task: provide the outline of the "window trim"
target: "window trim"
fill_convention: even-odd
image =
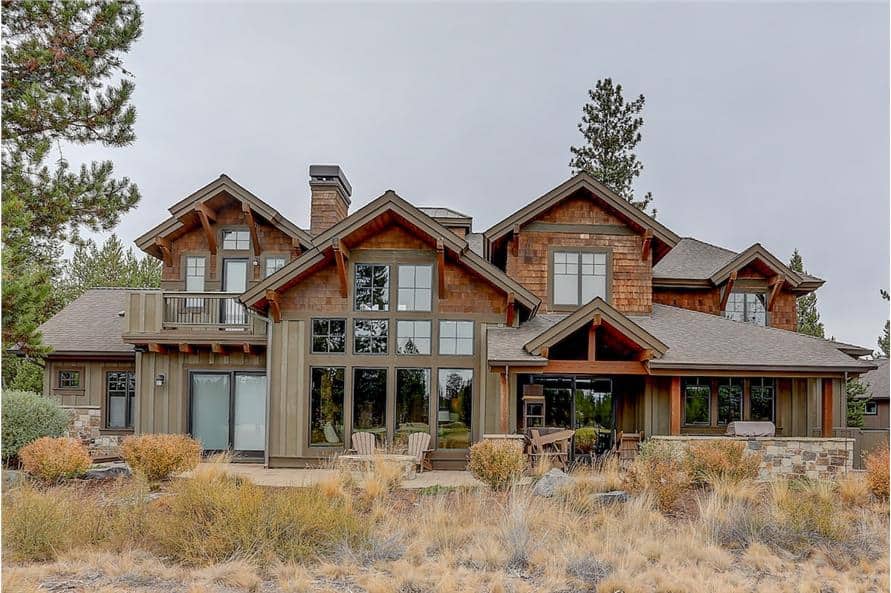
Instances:
[[[315,364],[309,366],[309,374],[307,383],[308,391],[306,414],[307,429],[306,442],[308,448],[317,450],[322,449],[336,449],[341,450],[347,447],[349,443],[347,432],[347,422],[353,420],[347,416],[352,411],[347,409],[347,404],[348,398],[352,404],[351,382],[348,379],[348,367],[344,365]],[[313,371],[316,369],[322,369],[326,370],[330,369],[343,371],[343,390],[341,402],[341,416],[343,424],[342,428],[343,434],[341,435],[342,441],[340,444],[314,444],[312,440]]]
[[[574,305],[560,304],[555,304],[554,255],[557,252],[580,253],[602,253],[606,255],[606,269],[604,302],[612,303],[613,263],[612,249],[605,247],[548,245],[547,285],[549,310],[554,311],[573,311],[587,303],[580,302]],[[581,302],[581,271],[579,269],[578,297]]]
[[[68,392],[81,392],[85,391],[85,387],[83,383],[84,371],[84,367],[76,366],[63,366],[57,368],[55,374],[55,389]],[[70,372],[77,373],[77,379],[78,381],[76,386],[62,386],[61,375],[64,372]]]
[[[414,312],[421,313],[432,313],[434,302],[434,275],[436,272],[434,263],[424,262],[405,262],[405,263],[395,263],[396,273],[395,293],[396,295],[396,308],[393,312],[402,313],[410,313]],[[400,285],[402,267],[411,267],[415,268],[422,267],[426,267],[430,269],[430,285],[426,289],[430,291],[429,305],[427,309],[421,309],[415,308],[403,310],[399,308],[399,294],[400,290],[410,290],[414,292],[418,290],[425,290],[424,286],[419,288],[416,284],[409,288],[402,288]]]
[[[202,293],[207,292],[208,270],[208,255],[201,253],[187,253],[182,255],[182,273],[183,291],[186,292]],[[189,259],[199,259],[203,260],[202,268],[203,272],[203,276],[189,276]],[[192,291],[188,289],[189,283],[189,278],[201,278],[202,284],[201,290]]]
[[[394,319],[396,327],[395,355],[402,357],[431,356],[433,352],[433,319],[416,319],[408,318],[408,319],[396,317]],[[414,331],[414,324],[419,323],[426,323],[429,328],[428,341],[429,339],[429,351],[425,353],[414,353],[400,352],[399,339],[400,341],[399,328],[400,323],[412,323],[413,333],[411,339],[417,338]]]
[[[390,323],[391,319],[388,317],[354,317],[352,320],[352,354],[362,356],[390,356]],[[384,322],[387,326],[386,345],[384,352],[366,352],[358,351],[356,347],[356,323],[360,321]]]
[[[375,313],[381,314],[394,312],[391,306],[393,301],[393,291],[392,264],[388,262],[362,261],[358,261],[353,264],[352,269],[352,278],[351,287],[353,292],[352,297],[352,310],[360,314]],[[359,289],[357,285],[357,275],[359,266],[383,267],[387,268],[387,286],[385,291],[387,300],[386,308],[382,309],[362,309],[359,307],[358,296]],[[373,283],[371,289],[373,292]]]
[[[476,352],[476,324],[473,320],[465,319],[438,319],[436,344],[437,344],[437,356],[451,357],[474,356]],[[457,324],[456,327],[456,334],[455,338],[456,352],[453,354],[442,353],[442,325],[444,322],[459,323],[470,323],[472,332],[471,335],[471,352],[466,354],[457,352],[458,337],[457,336]]]
[[[219,245],[221,251],[232,252],[250,252],[252,249],[252,243],[250,235],[250,230],[247,226],[235,225],[220,227],[219,234]],[[247,234],[247,247],[243,248],[233,247],[235,248],[225,248],[225,235],[232,232],[243,232]]]
[[[477,382],[479,378],[477,373],[475,367],[459,366],[444,366],[440,365],[435,367],[436,373],[436,383],[435,404],[432,408],[434,412],[431,422],[433,426],[433,430],[431,443],[438,452],[442,452],[467,451],[474,442],[474,428],[473,424],[474,416],[474,409],[477,405],[476,397],[478,389]],[[470,415],[468,419],[469,443],[468,448],[445,448],[441,446],[439,434],[440,393],[441,385],[440,381],[441,375],[445,371],[470,371],[470,402],[471,406]]]
[[[384,428],[383,437],[383,441],[377,444],[381,446],[386,446],[390,441],[390,413],[391,374],[389,365],[370,365],[354,364],[349,367],[350,377],[349,376],[350,393],[349,430],[345,430],[345,439],[349,437],[347,442],[352,446],[352,435],[358,432],[371,432],[367,429],[356,429],[357,411],[356,407],[358,402],[356,395],[356,373],[363,371],[382,371],[384,376],[384,395],[383,424]]]
[[[134,430],[134,413],[136,395],[135,376],[135,370],[131,369],[106,369],[104,375],[104,392],[105,408],[104,418],[102,423],[104,431],[121,431],[125,432]],[[109,376],[113,373],[126,373],[131,376],[129,380],[133,380],[133,388],[132,393],[125,395],[125,426],[121,427],[113,427],[109,425],[110,417],[110,403]]]
[[[316,355],[333,355],[338,356],[345,355],[348,349],[347,345],[350,339],[351,332],[349,330],[349,320],[345,317],[320,317],[316,316],[310,318],[309,322],[310,326],[309,337],[310,342],[309,353]],[[342,351],[315,351],[315,339],[316,335],[314,329],[316,321],[344,321],[344,347]],[[330,337],[330,324],[329,326],[329,335]]]

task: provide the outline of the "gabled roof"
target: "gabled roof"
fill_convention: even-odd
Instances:
[[[860,377],[861,382],[867,386],[868,392],[867,397],[871,399],[889,399],[889,368],[889,359],[885,358],[876,360],[877,368],[866,373]]]
[[[759,243],[755,243],[716,271],[710,277],[711,282],[717,285],[725,281],[730,276],[732,272],[737,271],[755,261],[760,261],[776,273],[782,275],[789,284],[793,287],[800,285],[803,279],[800,274],[790,268],[768,251]]]
[[[264,301],[267,290],[279,290],[291,284],[302,275],[312,271],[318,266],[324,264],[333,249],[333,244],[343,240],[372,222],[384,216],[394,216],[434,241],[441,241],[445,249],[453,254],[456,259],[474,272],[502,289],[506,293],[513,293],[517,301],[532,312],[536,311],[541,300],[522,285],[474,252],[466,241],[400,197],[390,189],[382,195],[335,225],[315,237],[313,248],[243,294],[239,299],[248,306],[253,306]]]
[[[54,354],[133,354],[133,346],[123,342],[124,321],[120,314],[127,310],[127,297],[132,288],[94,288],[87,291],[37,328],[42,334],[43,343],[51,347]]]
[[[668,349],[667,345],[615,309],[598,296],[591,301],[524,344],[524,349],[531,354],[540,356],[542,348],[553,346],[567,337],[581,327],[591,322],[596,315],[600,315],[601,321],[619,332],[642,349],[651,349],[661,356]]]
[[[192,193],[169,208],[172,216],[136,239],[135,243],[140,249],[160,258],[160,252],[153,244],[157,237],[164,237],[188,226],[197,225],[197,219],[192,214],[198,204],[206,202],[224,192],[244,204],[249,205],[254,212],[287,235],[298,240],[304,248],[312,245],[312,237],[283,216],[274,208],[225,174],[221,174],[218,178]]]
[[[643,229],[652,231],[654,237],[670,247],[675,246],[681,238],[638,208],[630,204],[584,171],[576,175],[491,227],[484,234],[489,241],[495,241],[512,232],[515,225],[521,225],[531,220],[580,190],[586,190],[591,194],[604,202],[621,216]]]

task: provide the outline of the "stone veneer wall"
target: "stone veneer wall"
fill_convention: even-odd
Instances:
[[[724,439],[731,439],[745,442],[749,451],[763,455],[758,478],[764,479],[801,477],[812,479],[828,479],[853,470],[854,439],[844,438],[776,437],[674,436],[653,436],[651,439],[676,443],[682,446],[694,441]]]
[[[92,457],[100,457],[118,455],[118,448],[122,437],[114,435],[102,435],[100,431],[101,423],[101,410],[97,407],[64,407],[69,416],[69,424],[66,432],[66,436],[77,439],[86,444]]]

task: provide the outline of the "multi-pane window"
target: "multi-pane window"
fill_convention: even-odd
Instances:
[[[265,260],[265,278],[273,274],[284,266],[286,262],[285,256],[268,256]]]
[[[774,421],[775,383],[773,379],[767,378],[756,378],[751,380],[750,387],[750,420],[755,421]]]
[[[718,385],[718,424],[724,424],[742,420],[743,394],[743,384],[741,379],[735,378],[727,378],[720,381]]]
[[[314,319],[312,322],[312,352],[317,353],[345,353],[346,319]]]
[[[877,404],[876,400],[868,400],[866,403],[864,413],[866,415],[877,415],[878,411],[877,410]]]
[[[441,449],[464,449],[469,448],[471,440],[471,420],[473,371],[469,369],[439,369],[438,376],[437,447]]]
[[[249,231],[245,230],[228,230],[222,232],[223,244],[223,250],[249,250],[250,238]]]
[[[553,273],[553,304],[575,306],[589,302],[596,297],[607,298],[607,254],[603,252],[585,252],[555,251],[553,255],[552,269]]]
[[[684,379],[683,389],[684,395],[684,420],[685,424],[703,424],[708,425],[710,422],[710,404],[711,394],[710,383],[708,379],[692,378]]]
[[[58,388],[63,389],[78,389],[81,387],[80,376],[80,371],[76,370],[60,370],[58,373]]]
[[[442,355],[473,355],[473,321],[461,321],[441,320],[439,328],[439,353]]]
[[[431,352],[431,322],[427,320],[397,320],[397,353],[410,355],[412,354],[429,355]]]
[[[389,311],[389,266],[372,264],[356,264],[355,269],[355,309],[362,311]]]
[[[344,443],[344,367],[312,367],[311,372],[310,419],[310,446],[319,446],[342,447]]]
[[[415,432],[429,432],[429,405],[431,377],[431,369],[396,369],[396,411],[394,443],[401,445],[406,444],[408,435]]]
[[[199,256],[187,256],[185,259],[186,279],[185,288],[187,292],[203,292],[205,287],[205,257]]]
[[[352,424],[354,432],[369,432],[375,435],[377,441],[381,444],[385,443],[387,430],[386,419],[387,382],[387,370],[379,368],[355,368],[353,378],[353,399],[354,403]]]
[[[399,265],[398,270],[398,311],[431,311],[432,280],[432,265]]]
[[[388,320],[382,319],[355,319],[354,324],[353,336],[354,338],[354,353],[361,354],[386,354],[388,342]]]
[[[107,427],[115,429],[132,428],[133,424],[133,407],[135,396],[135,374],[130,371],[115,371],[106,373],[107,407],[107,414],[106,423]]]
[[[766,326],[766,318],[765,295],[762,293],[752,293],[734,292],[729,295],[724,312],[725,317],[736,321],[752,323],[756,325]]]

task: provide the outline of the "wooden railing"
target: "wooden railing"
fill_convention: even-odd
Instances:
[[[251,319],[245,307],[238,301],[236,296],[223,293],[163,292],[163,323],[165,327],[176,326],[217,326],[237,328],[243,328],[250,325]]]

